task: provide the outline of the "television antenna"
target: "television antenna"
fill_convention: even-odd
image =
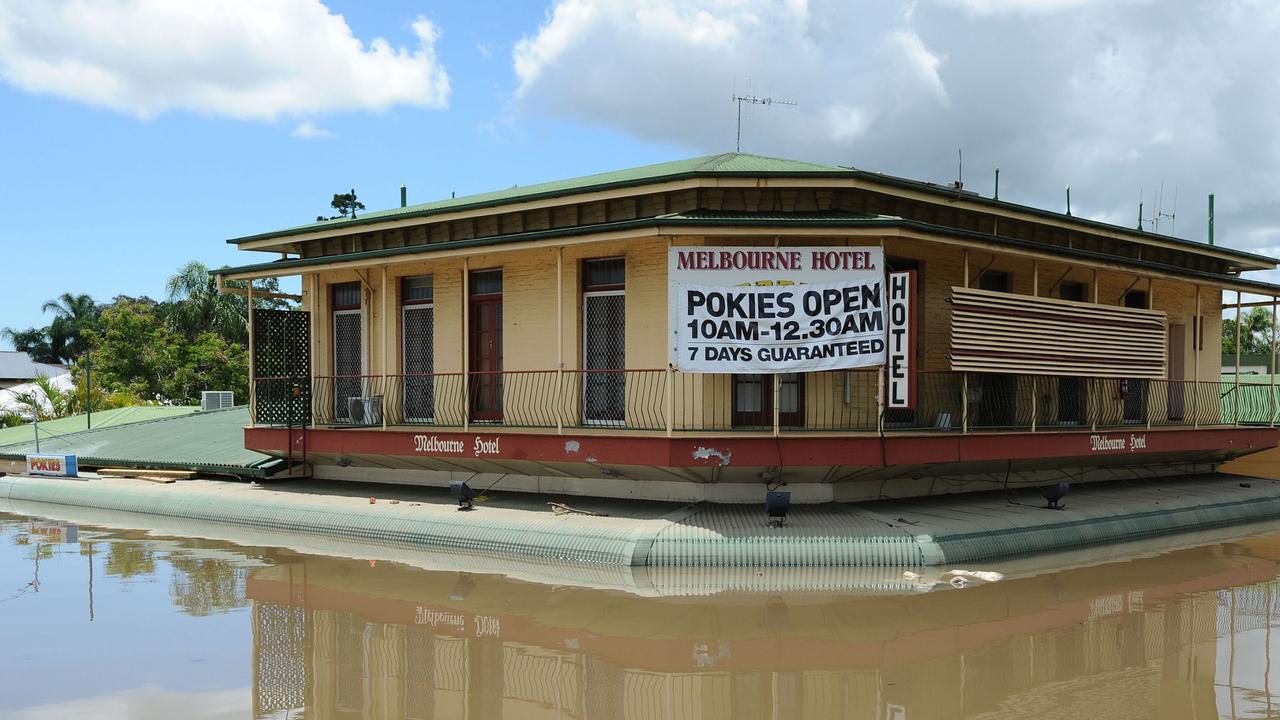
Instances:
[[[778,105],[795,106],[799,103],[767,97],[759,97],[749,92],[745,95],[739,95],[735,93],[731,96],[731,100],[737,103],[737,127],[736,152],[741,152],[741,129],[742,107],[744,103],[752,105],[760,105],[767,106],[776,104]]]
[[[1163,212],[1163,197],[1164,185],[1162,181],[1160,189],[1155,218],[1156,231],[1158,232],[1159,223],[1162,218],[1170,220],[1170,230],[1168,234],[1172,236],[1176,233],[1176,211],[1178,192],[1178,186],[1175,187],[1172,210],[1168,213]]]

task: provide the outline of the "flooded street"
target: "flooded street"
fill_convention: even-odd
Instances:
[[[687,719],[859,718],[897,720],[940,718],[1232,718],[1280,716],[1280,673],[1269,659],[1280,652],[1280,633],[1271,628],[1279,611],[1280,533],[1146,553],[1141,558],[1090,565],[1072,561],[1033,575],[1026,560],[1004,581],[956,589],[888,581],[899,572],[780,574],[689,572],[628,578],[632,592],[618,589],[628,569],[600,570],[598,588],[587,587],[592,569],[561,570],[569,584],[538,584],[465,570],[429,570],[383,559],[336,558],[290,550],[0,515],[0,718],[582,718]]]

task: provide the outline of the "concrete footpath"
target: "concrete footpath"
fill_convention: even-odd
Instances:
[[[273,534],[297,534],[364,545],[537,560],[546,563],[681,570],[691,568],[910,568],[951,566],[1118,543],[1280,519],[1280,482],[1221,475],[1159,482],[1098,483],[1073,487],[1062,511],[1047,510],[1037,491],[983,493],[867,503],[793,506],[784,528],[768,528],[762,505],[682,505],[579,497],[563,498],[495,492],[471,512],[459,512],[446,490],[400,486],[296,481],[263,486],[233,481],[195,480],[164,484],[121,478],[64,479],[11,476],[0,478],[0,511],[29,512],[31,507],[76,507],[150,516],[170,527],[184,523],[236,526]],[[551,512],[550,499],[596,515]]]

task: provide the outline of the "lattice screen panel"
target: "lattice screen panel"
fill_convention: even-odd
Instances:
[[[254,324],[253,390],[256,401],[256,424],[300,426],[311,422],[311,353],[310,314],[306,311],[292,311],[268,309],[254,309]]]

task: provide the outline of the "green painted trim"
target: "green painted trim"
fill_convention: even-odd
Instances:
[[[972,240],[985,243],[1056,253],[1063,256],[1102,261],[1138,269],[1155,270],[1211,284],[1257,290],[1265,294],[1280,294],[1280,285],[1242,278],[1232,275],[1222,275],[1081,249],[1052,246],[1032,241],[987,234],[917,221],[871,215],[865,219],[846,218],[838,219],[821,218],[750,220],[739,218],[689,218],[678,215],[656,217],[553,229],[343,254],[277,261],[218,269],[215,274],[229,275],[309,267],[319,265],[427,253],[434,251],[518,243],[558,237],[569,237],[623,230],[670,226],[692,229],[700,227],[773,227],[783,229],[788,227],[861,228],[904,228]]]
[[[354,229],[381,222],[422,218],[447,213],[503,206],[516,203],[702,178],[820,178],[847,177],[884,185],[923,192],[937,197],[968,201],[989,207],[1016,211],[1037,217],[1069,221],[1074,224],[1115,233],[1133,240],[1156,240],[1180,246],[1190,251],[1231,256],[1269,269],[1277,267],[1276,259],[1257,254],[1077,217],[1035,207],[996,199],[931,183],[842,166],[831,166],[739,153],[724,153],[529,185],[522,190],[516,188],[370,213],[354,219],[320,222],[225,240],[229,244],[242,244],[254,241],[286,237],[333,229]],[[758,166],[753,169],[718,169],[736,163]],[[620,176],[624,179],[611,180],[603,179]]]
[[[882,174],[871,171],[847,168],[853,177],[896,187],[915,190],[941,197],[972,202],[990,207],[1008,209],[1040,217],[1069,221],[1074,224],[1115,232],[1130,238],[1153,239],[1183,246],[1194,251],[1226,254],[1264,264],[1263,269],[1275,268],[1278,262],[1275,258],[1225,247],[1152,232],[1138,231],[1132,228],[1097,221],[1012,202],[990,198],[966,191],[959,191],[931,183]]]

